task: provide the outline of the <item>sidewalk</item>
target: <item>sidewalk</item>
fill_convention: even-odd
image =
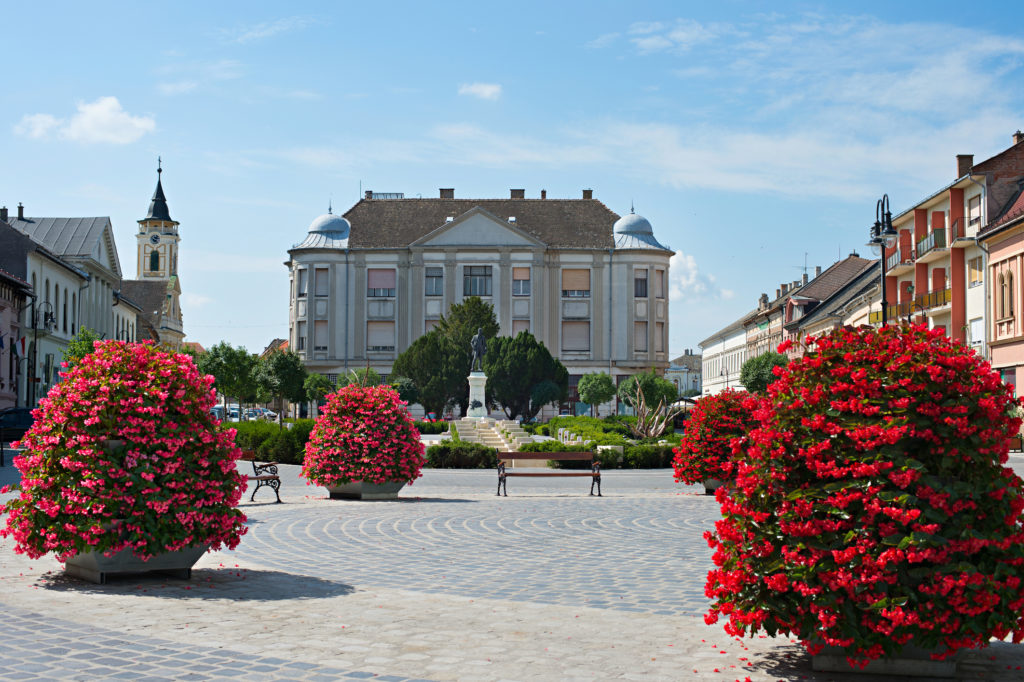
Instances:
[[[855,680],[862,676],[812,673],[803,649],[789,639],[734,639],[704,622],[703,583],[711,555],[700,535],[718,518],[717,504],[694,487],[675,485],[668,470],[604,472],[604,498],[590,497],[577,479],[516,480],[507,498],[494,496],[494,471],[429,471],[394,502],[330,501],[322,489],[304,486],[294,465],[282,468],[282,505],[262,489],[256,503],[243,504],[251,529],[236,551],[205,555],[189,582],[152,577],[123,579],[101,587],[64,578],[52,558],[34,562],[13,553],[10,539],[0,543],[0,606],[4,610],[0,679],[334,679],[345,678],[461,680]],[[1022,647],[998,642],[990,649],[965,655],[959,679],[1024,680]]]

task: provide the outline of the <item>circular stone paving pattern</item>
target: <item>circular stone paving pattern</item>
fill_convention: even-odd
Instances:
[[[275,569],[349,584],[358,588],[384,587],[478,598],[494,598],[673,615],[702,615],[709,606],[703,590],[711,553],[702,536],[721,517],[714,499],[699,494],[624,498],[551,497],[450,500],[409,499],[397,502],[330,501],[288,509],[277,507],[254,522],[236,552],[242,558]]]

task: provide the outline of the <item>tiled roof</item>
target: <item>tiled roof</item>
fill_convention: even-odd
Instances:
[[[796,297],[809,298],[821,301],[826,299],[833,295],[867,268],[877,264],[876,260],[869,260],[852,255],[835,263],[795,292]]]
[[[142,311],[144,316],[153,323],[158,319],[163,310],[167,296],[168,280],[121,280],[121,295],[137,305]]]
[[[757,308],[746,313],[738,319],[729,325],[716,332],[697,344],[703,349],[707,345],[720,338],[730,335],[730,333],[737,331],[743,328],[746,321],[758,313]]]
[[[550,247],[563,248],[614,248],[612,228],[620,216],[609,209],[600,201],[592,199],[443,199],[362,199],[343,215],[352,225],[349,241],[350,248],[403,248],[432,231],[446,224],[448,217],[456,218],[477,206],[502,219],[515,216],[517,228],[524,231]]]
[[[811,311],[798,319],[786,325],[789,328],[797,328],[841,311],[853,300],[878,284],[877,261],[869,261],[867,266],[835,291],[829,298],[824,300]]]
[[[701,370],[702,356],[698,354],[690,354],[688,355],[682,355],[670,361],[670,366],[683,367],[693,370]]]
[[[111,226],[110,217],[90,217],[68,218],[46,217],[28,217],[21,219],[15,218],[10,220],[11,225],[55,253],[61,256],[88,256],[93,253],[95,243],[102,235],[104,230]]]
[[[1005,210],[995,219],[989,222],[983,230],[981,234],[986,234],[999,228],[1024,215],[1024,185],[1023,183],[1021,189],[1013,200],[1009,202]]]

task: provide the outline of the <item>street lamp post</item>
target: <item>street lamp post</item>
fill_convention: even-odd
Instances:
[[[886,193],[876,204],[876,220],[870,229],[870,238],[868,245],[876,255],[880,255],[881,324],[884,327],[887,323],[886,274],[886,251],[894,245],[898,236],[897,232],[893,229],[888,197]]]

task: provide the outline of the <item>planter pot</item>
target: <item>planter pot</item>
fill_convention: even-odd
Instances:
[[[812,670],[822,672],[835,672],[858,673],[891,676],[907,676],[929,678],[955,678],[957,674],[956,656],[940,661],[930,659],[931,650],[925,650],[908,643],[895,658],[887,659],[872,660],[864,669],[852,668],[847,661],[845,652],[841,647],[825,646],[819,654],[812,656]]]
[[[359,481],[354,481],[349,483],[332,486],[326,486],[331,499],[387,500],[397,499],[398,493],[406,483],[405,481],[387,482],[378,484]]]
[[[713,495],[718,488],[722,486],[724,482],[718,479],[712,478],[704,479],[703,483],[705,490],[705,495]]]
[[[109,574],[133,574],[149,572],[160,572],[182,579],[190,579],[192,567],[207,550],[207,546],[197,546],[155,555],[146,562],[132,554],[131,550],[126,549],[108,557],[101,552],[89,552],[81,553],[67,559],[64,572],[68,575],[104,585]]]

